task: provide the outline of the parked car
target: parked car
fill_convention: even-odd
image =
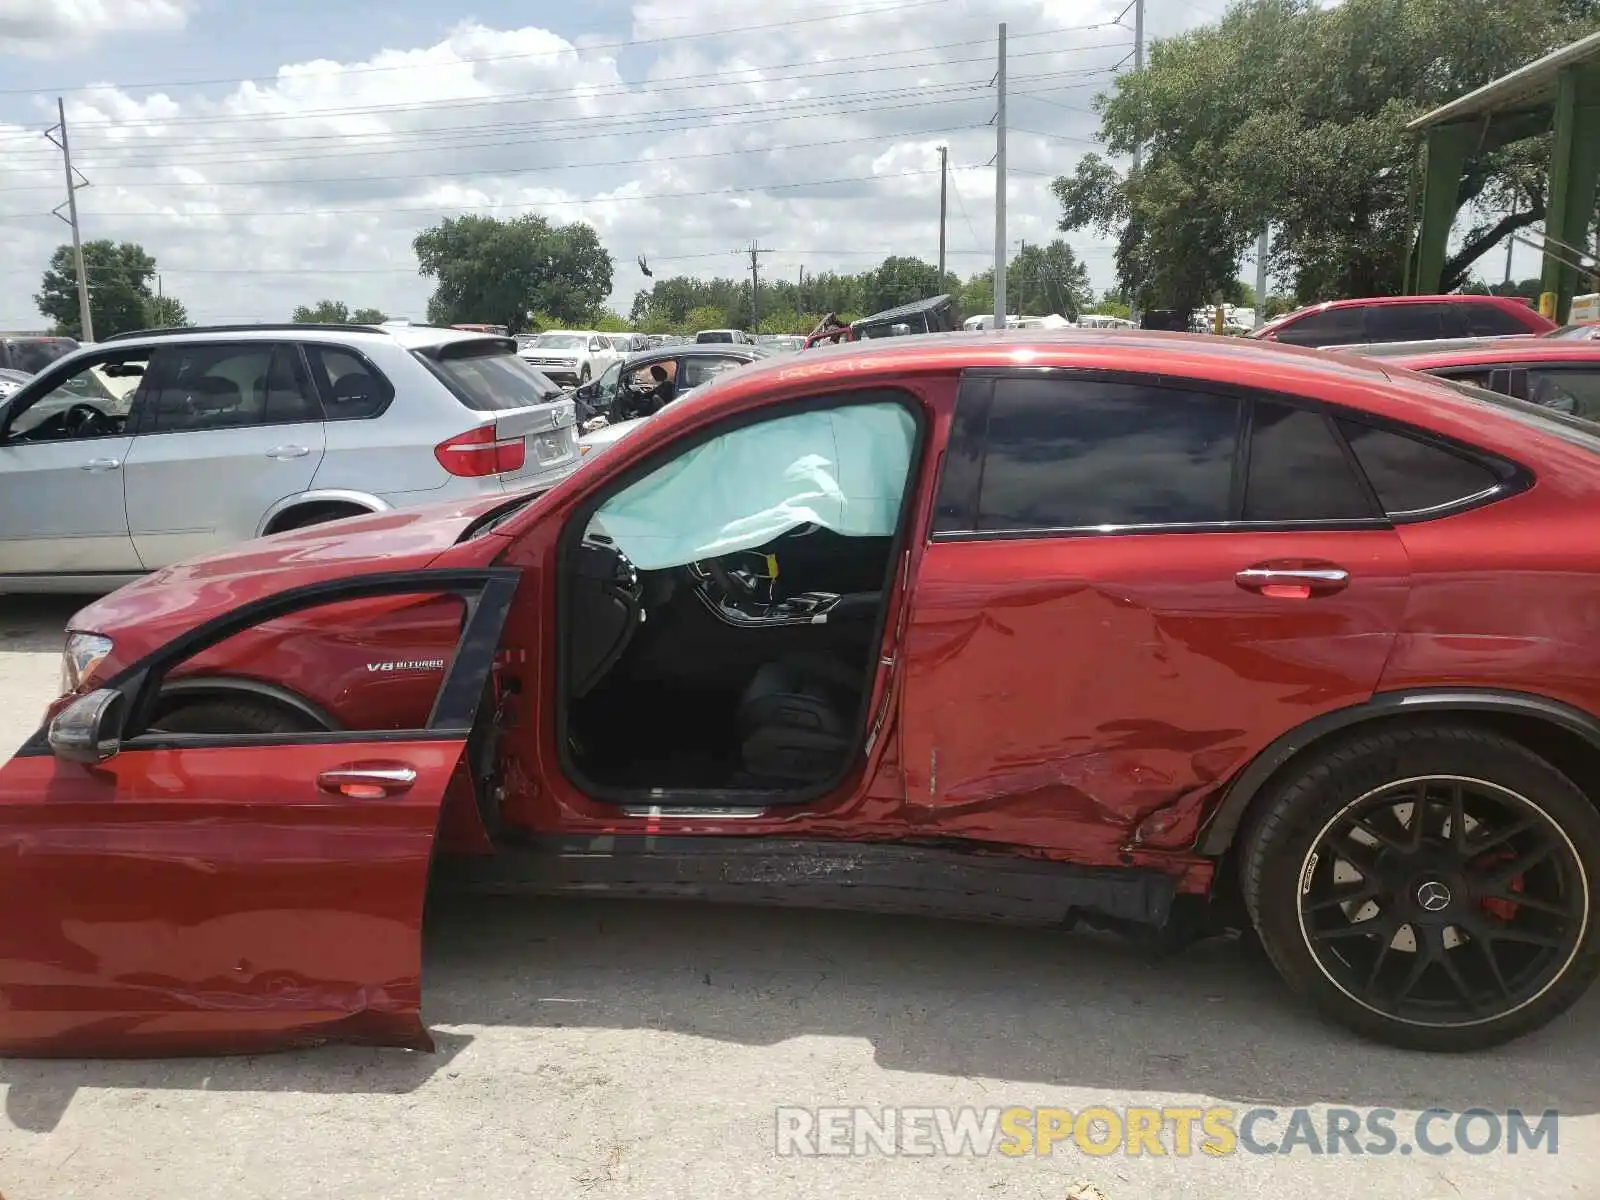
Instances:
[[[1538,334],[1554,329],[1556,325],[1533,309],[1524,299],[1506,296],[1452,294],[1428,296],[1398,296],[1335,300],[1305,307],[1271,320],[1247,335],[1253,338],[1301,346],[1322,347],[1372,343]]]
[[[755,341],[748,333],[739,329],[709,329],[699,331],[694,338],[696,344],[729,343],[743,345],[754,345]]]
[[[761,360],[760,347],[728,344],[692,344],[639,353],[612,367],[603,377],[577,389],[573,398],[596,417],[585,423],[579,441],[580,455],[589,456],[620,441],[668,404],[738,367]]]
[[[1484,388],[1600,422],[1600,341],[1521,337],[1504,339],[1480,339],[1433,343],[1404,343],[1352,348],[1385,364],[1421,371]]]
[[[519,346],[518,353],[537,370],[559,384],[574,386],[599,377],[612,365],[621,360],[622,354],[607,336],[593,331],[548,331],[538,335],[525,345]]]
[[[0,368],[21,371],[30,375],[38,373],[54,362],[78,349],[80,344],[75,338],[42,334],[0,333]]]
[[[1293,989],[1360,1034],[1423,1050],[1492,1046],[1544,1024],[1578,1000],[1600,968],[1593,881],[1600,878],[1600,653],[1591,622],[1600,594],[1594,537],[1600,428],[1578,418],[1361,359],[1221,340],[1134,332],[897,339],[746,366],[550,488],[300,530],[168,568],[88,607],[71,620],[62,699],[0,775],[0,1054],[240,1051],[333,1038],[427,1046],[419,1011],[421,920],[427,887],[874,908],[1031,923],[1167,930],[1172,942],[1242,919]]]
[[[32,378],[30,373],[22,371],[4,368],[0,368],[0,400],[3,400]]]
[[[489,494],[555,480],[578,465],[574,404],[550,381],[516,356],[512,340],[424,326],[366,327],[292,324],[211,327],[115,337],[58,361],[0,403],[0,591],[84,592],[114,588],[148,571],[255,537],[344,517]]]
[[[1546,338],[1562,340],[1600,340],[1600,322],[1588,322],[1584,323],[1565,325],[1544,334]]]

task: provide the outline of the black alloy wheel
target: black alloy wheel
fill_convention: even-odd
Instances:
[[[1600,809],[1565,774],[1524,746],[1497,732],[1472,725],[1429,724],[1355,732],[1294,762],[1259,798],[1240,848],[1239,879],[1245,905],[1268,956],[1289,985],[1333,1019],[1372,1039],[1409,1048],[1452,1052],[1485,1049],[1539,1028],[1574,1004],[1600,972],[1600,933],[1591,902],[1593,881],[1600,876]]]
[[[1503,1017],[1535,1001],[1565,972],[1578,952],[1590,917],[1584,867],[1570,839],[1546,813],[1527,798],[1490,781],[1454,776],[1428,776],[1392,782],[1353,801],[1326,824],[1302,863],[1299,909],[1300,930],[1316,963],[1332,983],[1357,1003],[1394,1020],[1429,1026],[1474,1024]]]

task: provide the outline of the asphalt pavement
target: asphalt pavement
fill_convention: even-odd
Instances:
[[[1238,944],[1214,942],[1167,959],[1109,938],[881,917],[625,902],[526,901],[508,898],[443,905],[429,915],[424,1013],[438,1043],[435,1054],[333,1047],[270,1056],[146,1061],[0,1061],[0,1192],[5,1200],[352,1197],[788,1198],[1138,1200],[1157,1197],[1448,1200],[1600,1196],[1600,990],[1547,1030],[1494,1052],[1444,1058],[1362,1044],[1295,1005],[1263,962]],[[0,597],[0,753],[26,737],[56,683],[61,624],[80,602]],[[961,1154],[886,1152],[848,1111],[925,1130],[962,1105],[975,1111],[1034,1110],[1030,1129],[1065,1128],[1052,1154]],[[1257,1112],[1251,1142],[1222,1155],[1112,1135],[1134,1109]],[[1538,1147],[1478,1153],[1507,1109],[1561,1114]],[[1323,1137],[1345,1108],[1367,1123],[1373,1110],[1395,1110],[1393,1151],[1352,1153],[1376,1140]],[[1454,1142],[1455,1118],[1434,1118],[1429,1139],[1414,1136],[1419,1112],[1488,1109]],[[1073,1131],[1079,1113],[1104,1106],[1087,1120],[1088,1154]],[[928,1144],[909,1135],[889,1148]]]

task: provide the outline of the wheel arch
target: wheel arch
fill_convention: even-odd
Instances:
[[[160,689],[161,702],[172,696],[181,699],[247,698],[280,706],[316,723],[320,729],[332,732],[344,729],[342,723],[324,708],[293,691],[271,683],[246,677],[205,675],[179,678],[167,681]]]
[[[392,505],[372,494],[350,489],[319,489],[295,494],[283,498],[274,503],[263,516],[257,527],[256,536],[265,536],[274,531],[273,527],[280,522],[282,518],[298,509],[320,505],[347,505],[372,513],[392,510]]]
[[[1195,849],[1204,856],[1221,857],[1230,852],[1254,802],[1304,756],[1344,733],[1448,717],[1462,717],[1505,734],[1558,767],[1595,803],[1600,796],[1600,718],[1568,704],[1535,694],[1493,689],[1456,688],[1452,689],[1419,689],[1377,695],[1367,702],[1321,715],[1280,736],[1255,756],[1227,788],[1216,810],[1203,828]]]

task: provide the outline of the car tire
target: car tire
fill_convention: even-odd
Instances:
[[[584,363],[580,370],[579,377],[579,386],[588,383],[591,378],[591,369],[589,363]]]
[[[1516,741],[1472,725],[1423,725],[1354,734],[1298,764],[1264,796],[1241,847],[1240,883],[1248,913],[1270,960],[1289,986],[1333,1020],[1370,1039],[1409,1049],[1458,1053],[1501,1044],[1543,1026],[1575,1003],[1600,971],[1600,932],[1592,904],[1593,881],[1600,878],[1600,811],[1563,773]]]
[[[322,727],[310,718],[286,706],[249,697],[197,697],[176,700],[170,708],[152,723],[152,731],[174,734],[279,734],[313,732]]]

